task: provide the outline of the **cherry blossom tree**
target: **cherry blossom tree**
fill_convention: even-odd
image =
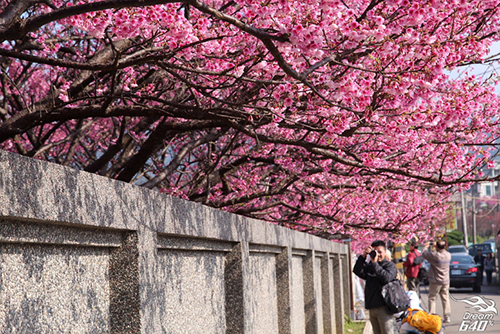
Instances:
[[[466,75],[454,79],[445,74],[466,64],[496,62],[496,57],[488,57],[492,43],[499,39],[500,0],[227,0],[201,1],[135,0],[74,1],[2,0],[0,4],[0,90],[0,148],[132,183],[217,208],[323,236],[346,234],[361,243],[389,232],[396,240],[431,237],[445,215],[450,193],[466,188],[469,182],[487,178],[479,171],[496,156],[499,135],[498,98],[494,91],[495,79]]]

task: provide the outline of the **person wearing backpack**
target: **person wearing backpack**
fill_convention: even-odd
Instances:
[[[418,245],[416,241],[412,241],[409,245],[410,251],[407,256],[407,258],[403,265],[406,269],[405,273],[407,278],[407,289],[415,291],[419,294],[419,280],[418,275],[421,264],[415,264],[415,259],[421,255],[418,249]]]
[[[451,308],[449,298],[449,271],[451,258],[451,254],[445,249],[446,241],[441,240],[436,243],[436,251],[428,251],[430,243],[428,242],[424,244],[422,255],[430,264],[428,275],[429,285],[429,293],[428,297],[429,307],[429,314],[436,314],[436,305],[437,295],[440,295],[442,303],[444,316],[444,323],[448,323],[451,322]]]
[[[395,323],[393,315],[387,308],[382,295],[382,287],[388,283],[396,279],[397,273],[397,269],[395,263],[387,259],[387,252],[385,242],[381,240],[376,240],[366,249],[362,255],[359,255],[353,269],[354,274],[362,279],[366,280],[365,289],[365,307],[368,311],[374,334],[393,334]],[[370,256],[368,261],[368,254]]]

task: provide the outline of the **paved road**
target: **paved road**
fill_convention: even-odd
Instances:
[[[444,334],[484,333],[487,334],[500,333],[500,286],[496,285],[488,286],[483,284],[481,293],[474,293],[469,289],[450,289],[450,294],[455,300],[451,299],[450,301],[452,312],[451,319],[451,323],[445,324]],[[428,310],[428,285],[421,287],[421,304],[424,309]],[[437,305],[437,313],[443,317],[442,305],[438,296]],[[479,301],[481,305],[473,307],[466,302]],[[491,305],[488,310],[487,305]],[[478,312],[480,310],[487,312]],[[483,299],[486,304],[482,303]]]
[[[444,334],[500,334],[500,285],[496,284],[491,286],[483,285],[481,293],[474,293],[469,289],[450,289],[450,294],[455,300],[450,300],[452,312],[451,319],[451,323],[444,324]],[[421,304],[424,310],[428,311],[428,286],[421,286]],[[437,313],[443,317],[442,305],[438,295],[437,306]],[[486,304],[473,308],[467,301],[471,302],[476,301],[484,301]],[[373,332],[368,320],[364,334],[372,334]],[[498,281],[495,275],[493,278],[494,282],[500,281],[500,276]],[[488,311],[482,313],[478,311],[479,309]],[[486,310],[487,304],[491,307]]]

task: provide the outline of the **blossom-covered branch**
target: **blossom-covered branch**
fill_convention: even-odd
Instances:
[[[498,40],[500,0],[474,0],[457,2],[449,0],[280,0],[263,2],[251,0],[215,1],[188,0],[98,1],[46,1],[18,0],[0,3],[0,148],[137,184],[189,200],[323,236],[349,235],[362,244],[378,233],[391,233],[394,238],[429,237],[445,220],[449,195],[475,181],[493,179],[480,172],[486,166],[492,166],[498,153],[500,131],[498,116],[499,99],[494,90],[496,77],[480,78],[466,73],[451,79],[447,73],[466,64],[497,62],[497,57],[488,55],[491,44]]]

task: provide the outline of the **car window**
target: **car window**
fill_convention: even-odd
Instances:
[[[456,256],[452,256],[451,259],[452,262],[458,261],[460,263],[474,263],[474,260],[469,256],[460,256],[454,255]]]
[[[451,245],[448,249],[449,252],[452,253],[461,253],[466,252],[466,251],[465,247],[461,246],[456,246],[458,247],[452,246]]]
[[[480,244],[478,245],[473,245],[469,247],[470,250],[475,251],[478,249],[481,249],[481,251],[491,251],[491,246],[486,244]]]

